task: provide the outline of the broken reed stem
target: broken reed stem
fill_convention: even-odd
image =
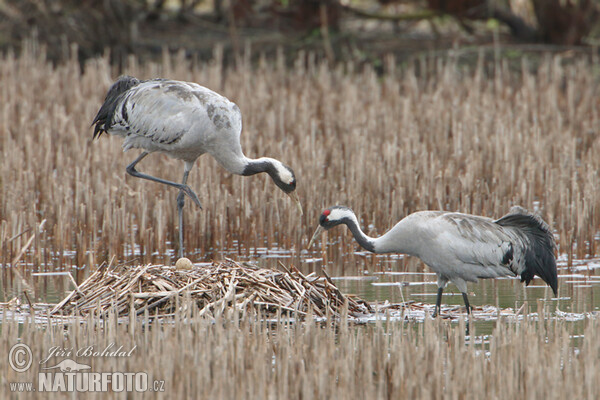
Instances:
[[[78,313],[84,316],[92,312],[105,312],[110,309],[115,310],[119,316],[127,315],[133,309],[136,314],[140,315],[155,311],[160,316],[171,314],[180,296],[189,295],[195,302],[201,315],[210,315],[221,314],[227,307],[244,311],[250,303],[267,314],[272,314],[280,309],[305,315],[311,306],[318,316],[330,315],[339,317],[341,308],[347,303],[350,315],[357,316],[371,312],[370,306],[359,298],[348,298],[341,293],[329,278],[319,278],[312,274],[306,276],[293,267],[287,272],[259,268],[246,264],[240,264],[229,260],[221,263],[214,263],[209,267],[180,270],[170,267],[159,265],[107,268],[97,270],[73,292],[51,310],[51,314],[69,314]]]

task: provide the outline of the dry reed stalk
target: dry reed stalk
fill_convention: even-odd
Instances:
[[[221,258],[223,250],[235,248],[239,259],[256,256],[259,248],[291,250],[292,262],[300,266],[300,250],[305,246],[323,206],[343,203],[355,209],[369,234],[380,234],[410,212],[428,209],[445,209],[501,217],[514,203],[538,210],[559,236],[560,251],[579,258],[598,251],[600,146],[597,62],[547,56],[534,68],[524,57],[521,69],[512,69],[501,59],[489,68],[482,61],[471,71],[460,68],[456,59],[419,58],[401,70],[388,61],[382,77],[366,66],[360,70],[353,65],[330,67],[301,52],[293,68],[286,68],[282,60],[253,67],[242,59],[236,68],[223,69],[220,49],[216,49],[213,61],[193,63],[182,54],[165,54],[161,63],[139,63],[132,56],[122,72],[144,78],[161,76],[198,82],[228,96],[240,106],[244,117],[243,147],[248,156],[271,155],[294,167],[306,214],[302,218],[266,176],[246,178],[230,175],[209,158],[200,158],[188,181],[201,198],[204,208],[185,207],[187,249],[197,249],[193,260]],[[115,256],[123,262],[137,257],[137,263],[172,263],[168,253],[176,242],[177,222],[174,189],[126,176],[125,167],[136,154],[121,155],[121,140],[108,136],[92,144],[90,124],[110,83],[120,73],[103,58],[88,61],[82,72],[76,59],[54,67],[45,59],[43,50],[31,42],[20,56],[8,53],[0,57],[0,151],[0,180],[1,264],[8,265],[29,238],[17,235],[47,219],[44,236],[34,242],[20,261],[52,271],[78,265],[76,280],[82,282],[91,268]],[[181,175],[182,163],[157,154],[140,165],[140,170],[175,180]],[[351,253],[356,243],[341,229],[329,236],[330,241],[339,241],[342,245],[327,249],[326,259],[335,260],[335,254]],[[350,255],[348,265],[371,265]]]
[[[100,320],[97,314],[89,314],[83,324],[77,320],[65,320],[59,324],[38,324],[26,321],[23,325],[3,315],[0,352],[6,355],[16,342],[27,344],[32,348],[33,367],[19,374],[6,365],[0,385],[1,393],[9,393],[9,382],[37,382],[42,367],[55,365],[65,357],[53,357],[44,365],[38,365],[53,347],[76,350],[91,345],[99,351],[112,344],[125,350],[136,349],[127,357],[69,357],[92,367],[92,372],[147,372],[152,379],[165,380],[164,393],[153,393],[159,398],[235,399],[274,398],[299,399],[308,397],[338,399],[433,398],[446,399],[517,398],[562,398],[593,399],[600,389],[600,370],[597,365],[600,348],[600,325],[597,317],[591,317],[576,331],[578,339],[572,338],[575,328],[567,322],[557,320],[535,321],[527,318],[518,324],[499,322],[490,337],[483,343],[464,339],[464,325],[455,326],[441,321],[426,320],[424,324],[380,322],[353,330],[344,324],[320,324],[310,319],[301,324],[270,323],[263,318],[240,318],[233,309],[211,320],[183,310],[195,308],[194,302],[182,301],[180,309],[170,318],[150,321],[151,313],[136,322],[151,329],[133,330],[126,324],[117,324],[117,310],[108,310]],[[126,393],[86,393],[85,398],[124,398]],[[127,393],[127,398],[146,398],[148,393]],[[39,393],[20,393],[18,398],[39,398]],[[48,398],[65,397],[65,393],[47,393]]]
[[[310,311],[317,316],[340,316],[340,311],[345,305],[353,317],[363,316],[373,311],[369,304],[357,297],[348,297],[341,293],[329,278],[318,278],[314,273],[306,276],[296,269],[283,272],[228,261],[205,267],[182,270],[160,265],[150,265],[131,267],[103,268],[97,270],[63,300],[52,309],[50,314],[77,315],[85,316],[91,313],[103,313],[114,309],[120,317],[128,314],[133,310],[138,316],[147,312],[160,317],[173,313],[178,299],[187,296],[193,299],[201,315],[221,314],[226,307],[245,311],[249,305],[268,315],[272,315],[282,310],[303,315]]]

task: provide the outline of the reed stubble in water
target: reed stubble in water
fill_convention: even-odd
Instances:
[[[555,399],[594,399],[600,389],[600,370],[597,365],[600,343],[598,319],[588,319],[582,332],[584,337],[577,349],[572,346],[568,322],[556,320],[546,320],[540,323],[528,318],[517,324],[504,319],[498,323],[488,345],[483,347],[465,342],[464,325],[451,327],[439,320],[428,320],[423,324],[393,323],[356,327],[340,324],[334,327],[309,320],[302,324],[288,325],[283,318],[277,323],[259,322],[255,319],[240,319],[237,314],[217,315],[214,320],[200,317],[194,304],[182,304],[187,311],[155,323],[147,330],[149,316],[131,321],[134,325],[117,324],[114,312],[104,313],[105,321],[102,329],[97,315],[89,314],[84,323],[69,321],[49,326],[26,323],[22,325],[5,318],[1,326],[0,352],[6,356],[17,340],[32,347],[33,365],[27,372],[17,373],[7,365],[6,357],[1,357],[4,372],[0,387],[1,393],[9,393],[9,382],[36,382],[42,367],[55,365],[65,357],[54,357],[42,366],[38,362],[48,356],[52,347],[77,350],[92,345],[102,350],[112,344],[132,354],[125,357],[77,357],[76,362],[92,366],[91,372],[147,372],[152,379],[164,380],[164,392],[152,394],[160,398],[234,399],[302,398],[361,399],[413,398],[467,399],[498,398]],[[86,398],[146,398],[150,393],[86,393]],[[18,398],[39,398],[39,393],[20,393]],[[46,393],[47,398],[63,398],[66,394]]]
[[[31,42],[21,55],[6,54],[0,58],[0,151],[0,263],[10,264],[33,236],[19,262],[51,271],[68,263],[80,266],[76,278],[81,283],[86,268],[116,258],[115,263],[137,257],[135,263],[174,261],[164,254],[176,244],[177,220],[174,189],[128,177],[124,169],[137,153],[121,154],[121,141],[108,137],[92,144],[90,123],[110,84],[121,71],[145,79],[158,76],[195,81],[229,97],[241,107],[243,118],[242,146],[249,156],[272,155],[293,166],[298,178],[298,192],[307,212],[303,217],[263,176],[246,179],[228,174],[209,157],[201,157],[187,182],[199,195],[205,209],[186,207],[185,237],[190,249],[198,249],[192,260],[219,258],[219,250],[237,248],[240,255],[252,255],[252,248],[277,246],[300,253],[323,206],[343,202],[363,214],[358,216],[382,231],[410,212],[428,209],[445,209],[500,218],[514,203],[539,212],[557,233],[561,252],[580,257],[597,253],[595,236],[600,222],[598,175],[600,168],[597,61],[563,61],[560,56],[548,57],[532,70],[524,59],[522,69],[510,69],[500,60],[492,73],[479,66],[469,72],[458,67],[454,59],[421,60],[401,70],[388,63],[383,77],[370,69],[332,68],[303,57],[290,69],[282,61],[253,67],[244,61],[234,68],[223,69],[218,48],[212,62],[192,64],[181,55],[164,55],[162,62],[141,64],[134,58],[119,72],[103,58],[89,61],[81,72],[76,59],[55,67],[45,60],[43,52]],[[181,164],[165,156],[152,154],[152,162],[141,162],[139,170],[171,180],[181,175]],[[342,253],[356,248],[349,235],[342,235]],[[36,229],[46,219],[43,231]]]

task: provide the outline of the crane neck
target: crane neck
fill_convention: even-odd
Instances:
[[[288,194],[294,191],[296,187],[296,181],[293,171],[278,160],[273,158],[263,157],[256,159],[252,159],[245,156],[240,151],[236,153],[232,152],[211,153],[216,160],[226,169],[230,172],[238,175],[247,176],[253,175],[264,172],[268,174],[279,188]]]
[[[376,239],[370,237],[363,232],[358,223],[356,216],[352,215],[352,217],[346,218],[345,217],[344,222],[348,227],[359,245],[368,251],[376,253],[375,243]]]
[[[266,172],[272,179],[277,186],[286,193],[289,194],[295,190],[296,186],[296,182],[294,174],[292,170],[276,159],[265,157],[263,157],[256,160],[249,160],[244,168],[243,175],[253,175],[260,172]]]
[[[246,157],[239,148],[231,149],[223,149],[221,148],[216,151],[210,151],[210,153],[219,163],[223,167],[230,172],[237,175],[248,176],[257,174],[263,172],[268,172],[272,167],[274,160],[266,157],[263,157],[256,159]]]
[[[362,231],[358,223],[356,216],[352,214],[351,216],[344,218],[343,222],[348,226],[354,237],[363,248],[371,252],[379,254],[388,253],[401,253],[415,256],[419,256],[421,249],[421,242],[418,238],[418,232],[410,221],[404,219],[399,222],[391,229],[379,237],[369,237]]]
[[[244,157],[244,164],[243,169],[240,175],[247,176],[253,175],[264,172],[271,174],[275,172],[274,161],[275,160],[267,157],[262,157],[257,159],[253,159]]]

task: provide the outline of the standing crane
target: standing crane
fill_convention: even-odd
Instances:
[[[189,196],[198,207],[202,208],[199,198],[186,183],[195,160],[204,153],[212,155],[222,167],[234,174],[246,176],[264,172],[270,176],[276,185],[295,201],[302,215],[302,208],[296,192],[296,180],[293,170],[276,159],[265,157],[254,159],[248,158],[243,154],[240,143],[242,124],[241,112],[237,105],[215,92],[195,83],[163,79],[139,80],[130,76],[121,76],[109,89],[104,102],[93,121],[94,129],[93,138],[100,137],[103,132],[123,137],[123,151],[135,148],[144,150],[126,169],[129,175],[179,188],[177,201],[179,224],[179,255],[183,258],[183,211],[185,195]],[[139,172],[135,166],[151,152],[160,152],[185,162],[182,183],[178,183]]]
[[[320,217],[318,226],[309,244],[310,248],[321,232],[341,224],[347,225],[357,242],[365,249],[374,253],[402,253],[418,257],[436,273],[438,287],[434,317],[440,312],[442,293],[448,282],[453,282],[461,292],[468,314],[471,309],[466,292],[468,282],[477,282],[479,278],[493,278],[505,276],[521,276],[521,282],[525,281],[527,286],[536,274],[551,287],[557,296],[557,269],[554,254],[555,245],[553,236],[547,224],[539,217],[518,206],[513,207],[508,214],[495,221],[490,218],[460,213],[441,211],[425,211],[412,213],[400,221],[391,229],[379,238],[373,238],[365,235],[359,226],[357,218],[350,208],[342,206],[333,206],[323,211]]]

